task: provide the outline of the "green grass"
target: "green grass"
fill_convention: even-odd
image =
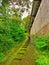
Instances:
[[[34,44],[36,48],[36,52],[37,52],[38,56],[35,61],[37,65],[49,65],[49,34],[44,34],[46,35],[34,36],[33,35],[34,40]],[[35,54],[36,54],[37,53],[35,53]]]
[[[40,57],[36,59],[36,63],[39,65],[49,65],[49,59],[43,55],[40,56]]]
[[[5,55],[2,53],[0,53],[0,62],[3,62],[5,59]]]

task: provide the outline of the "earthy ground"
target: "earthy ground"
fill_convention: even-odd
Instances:
[[[33,55],[33,50],[31,45],[29,44],[28,48],[26,48],[28,49],[23,51],[23,53],[22,50],[18,52],[21,54],[17,54],[19,55],[11,61],[10,65],[35,65]],[[20,53],[21,51],[22,53]]]
[[[1,65],[36,65],[34,60],[37,55],[35,55],[35,49],[32,43],[31,45],[29,42],[25,43],[24,43],[21,45],[20,46],[18,49],[19,50],[15,50],[18,48],[13,49],[10,53],[12,54],[9,54],[6,61],[0,64]]]

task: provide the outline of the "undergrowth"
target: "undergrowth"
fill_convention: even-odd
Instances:
[[[33,35],[34,42],[35,48],[36,46],[36,51],[39,51],[37,53],[39,54],[37,58],[35,60],[36,64],[39,65],[49,65],[49,34],[44,34],[46,35],[34,36]]]
[[[25,30],[25,29],[21,23],[20,23],[22,20],[18,18],[16,19],[9,19],[9,18],[5,16],[1,18],[0,21],[0,62],[3,62],[4,60],[4,58],[11,48],[15,47],[17,44],[22,43],[20,42],[24,40],[26,35]],[[20,22],[19,23],[19,21],[20,21]]]

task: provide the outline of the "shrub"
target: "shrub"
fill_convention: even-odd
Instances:
[[[48,58],[44,56],[39,56],[41,57],[39,57],[34,61],[38,64],[36,65],[49,65],[49,59]]]
[[[4,58],[2,57],[6,55],[6,52],[7,54],[9,50],[17,45],[17,44],[21,43],[21,41],[25,39],[26,33],[25,32],[25,28],[20,24],[16,22],[18,22],[22,20],[18,20],[18,19],[14,21],[15,20],[8,19],[4,20],[3,18],[0,22],[0,55],[1,59],[0,60]]]
[[[0,62],[2,62],[4,58],[4,60],[6,59],[4,57],[6,56],[2,53],[0,53]]]
[[[47,44],[48,39],[46,37],[42,36],[36,36],[38,37],[34,37],[34,42],[37,48],[41,49],[42,48],[46,47],[47,49],[48,43]]]
[[[47,46],[47,44],[45,42],[41,41],[37,41],[36,42],[35,41],[36,47],[41,48],[43,48]]]
[[[1,44],[7,45],[8,47],[8,44],[10,48],[10,44],[12,47],[12,44],[16,43],[14,42],[18,43],[24,39],[25,37],[25,30],[26,29],[22,28],[23,27],[15,22],[10,21],[8,22],[0,22],[1,23],[0,26],[0,40]],[[5,50],[4,49],[4,51],[5,51]]]
[[[49,34],[44,34],[46,35],[36,36],[32,37],[34,38],[34,43],[35,45],[38,49],[35,50],[39,52],[36,52],[40,55],[38,55],[38,59],[37,57],[35,61],[36,63],[36,65],[49,65],[49,60],[48,56],[49,58],[49,53],[48,49],[49,45],[48,46],[49,42]],[[39,49],[40,49],[40,50],[39,51]]]

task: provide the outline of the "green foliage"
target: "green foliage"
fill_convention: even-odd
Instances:
[[[39,42],[36,41],[35,43],[38,48],[42,48],[47,46],[47,44],[46,43],[42,41],[37,41]]]
[[[48,58],[44,56],[41,56],[37,58],[35,62],[36,62],[37,65],[49,65],[49,59]]]
[[[5,1],[5,3],[9,1],[10,0],[3,0],[4,3]]]
[[[0,62],[1,62],[6,59],[4,57],[6,56],[2,53],[0,53]]]
[[[23,28],[20,26],[22,25],[20,25],[15,22],[0,22],[1,23],[0,26],[0,43],[1,41],[0,45],[1,44],[7,45],[6,44],[10,46],[10,45],[14,44],[16,42],[16,43],[22,41],[25,37],[25,32]],[[4,49],[4,51],[5,51],[5,50]],[[14,43],[13,43],[13,42],[14,42]]]
[[[24,21],[25,28],[27,32],[29,31],[30,19],[30,15],[23,19]]]
[[[42,36],[43,35],[34,37],[34,42],[37,48],[41,49],[42,48],[47,48],[48,44],[48,37]]]
[[[22,24],[23,22],[23,21],[20,17],[16,16],[18,17],[14,16],[10,18],[11,20],[18,23],[18,24]]]
[[[36,47],[36,51],[39,51],[37,52],[38,56],[35,60],[36,64],[39,65],[49,65],[49,50],[48,52],[49,46],[49,34],[44,34],[46,35],[34,36],[33,35],[34,41],[34,43]],[[37,50],[37,48],[38,48],[38,49]]]
[[[8,53],[10,49],[14,47],[18,44],[22,42],[25,38],[26,35],[24,26],[20,24],[22,23],[21,22],[22,20],[18,18],[16,20],[14,19],[10,19],[7,17],[3,17],[1,21],[0,19],[0,63],[2,58],[3,61],[3,59],[6,54],[7,53]],[[5,18],[7,19],[4,19]],[[19,22],[19,23],[18,24],[18,22]]]
[[[2,0],[2,5],[4,6],[8,4],[9,0]]]

